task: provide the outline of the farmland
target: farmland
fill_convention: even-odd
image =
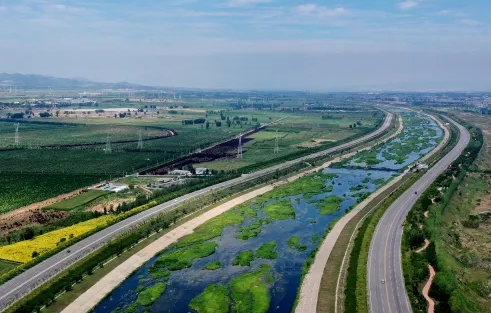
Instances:
[[[61,202],[59,202],[45,208],[49,210],[66,210],[70,211],[86,204],[98,198],[111,193],[106,191],[100,190],[87,190],[80,195]]]
[[[100,176],[65,174],[36,174],[20,173],[12,174],[0,173],[0,184],[3,188],[0,188],[0,213],[5,213],[19,207],[23,206],[49,198],[98,182],[99,182]]]
[[[330,113],[327,115],[317,112],[310,112],[291,115],[285,115],[286,118],[276,125],[269,127],[265,130],[247,137],[253,139],[244,144],[243,151],[244,149],[243,158],[239,159],[223,159],[199,164],[200,167],[205,167],[218,170],[233,170],[264,162],[268,162],[274,159],[280,159],[292,155],[308,151],[312,149],[328,148],[337,142],[371,130],[375,128],[381,120],[382,114],[368,111],[364,113]],[[278,139],[278,153],[274,153],[276,136]],[[353,128],[352,125],[356,125],[359,121],[361,125]]]
[[[238,161],[225,159],[210,163],[212,168],[226,171],[271,160],[268,153],[272,152],[276,130],[283,137],[279,141],[280,150],[276,157],[279,162],[283,157],[300,152],[308,153],[310,148],[323,148],[335,144],[335,140],[341,140],[370,131],[381,121],[382,114],[375,111],[346,113],[332,112],[325,115],[329,118],[322,118],[323,112],[306,112],[293,115],[289,112],[238,110],[209,110],[195,108],[178,110],[164,110],[159,113],[150,112],[147,116],[116,118],[110,116],[102,117],[86,114],[75,117],[62,114],[58,117],[22,119],[19,128],[19,146],[13,146],[12,141],[15,135],[12,121],[0,120],[0,148],[4,148],[0,153],[0,181],[4,187],[0,192],[0,212],[6,213],[15,209],[97,183],[161,164],[232,137],[263,124],[284,118],[284,124],[273,126],[251,136],[245,147],[244,159]],[[97,211],[104,212],[113,206],[118,207],[123,201],[132,202],[137,195],[95,195],[94,190],[77,197],[52,204],[40,211],[35,211],[21,216],[2,226],[7,237],[2,237],[2,245],[24,239],[23,229],[33,226],[36,235],[87,220],[89,216],[72,213],[89,209],[89,204],[99,205]],[[137,143],[114,143],[123,140],[137,140],[140,131],[143,140],[169,134],[173,136],[143,142],[143,149],[136,149]],[[90,145],[94,143],[104,143],[108,135],[113,143],[111,153],[104,153],[105,144]],[[183,120],[203,119],[207,123],[184,125]],[[238,235],[246,238],[258,232],[252,229]],[[49,210],[67,211],[68,215],[52,214]],[[135,179],[127,178],[121,182],[131,183]],[[236,145],[230,148],[235,155]],[[69,146],[74,144],[87,145],[75,147]],[[57,145],[57,147],[43,148],[48,145]],[[358,122],[358,127],[348,127]],[[64,224],[63,219],[71,222]]]
[[[59,244],[63,244],[83,235],[100,227],[103,227],[114,220],[114,216],[105,216],[80,223],[72,226],[38,236],[31,240],[22,241],[8,246],[0,247],[0,259],[12,261],[21,263],[25,263],[30,261],[37,256],[55,249]]]
[[[206,118],[206,112],[190,112],[175,118],[149,119],[123,118],[125,119],[89,118],[77,119],[64,117],[43,119],[23,119],[19,128],[20,145],[14,150],[7,150],[13,147],[14,129],[12,122],[0,121],[0,148],[9,148],[0,152],[0,183],[5,187],[0,189],[0,212],[7,212],[26,205],[112,178],[159,164],[187,154],[192,151],[226,139],[253,126],[235,124],[230,127],[216,127],[213,122],[208,130],[202,125],[182,125],[181,119]],[[72,148],[66,147],[39,149],[41,145],[59,145],[88,144],[96,142],[105,142],[108,132],[112,142],[120,140],[137,140],[139,131],[142,131],[142,139],[167,134],[166,128],[176,129],[177,136],[143,142],[143,149],[137,149],[137,143],[112,144],[112,153],[104,153],[104,145]],[[265,123],[270,118],[264,118]]]

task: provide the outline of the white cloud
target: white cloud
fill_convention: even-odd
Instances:
[[[401,2],[398,4],[399,8],[404,9],[409,9],[417,7],[420,4],[416,1],[410,0],[406,0],[408,1]]]
[[[263,3],[267,3],[275,1],[276,0],[230,0],[228,3],[229,6],[234,7],[240,7],[249,6],[255,4]]]
[[[437,12],[436,15],[445,16],[451,16],[462,17],[466,17],[469,15],[466,13],[454,10],[441,10]]]
[[[296,7],[295,8],[295,12],[305,15],[315,15],[327,17],[332,17],[346,14],[347,12],[346,8],[341,7],[333,8],[329,8],[322,6],[321,6],[314,4],[307,4],[303,5],[300,5]]]
[[[481,25],[481,22],[477,21],[478,20],[468,19],[461,19],[459,22],[462,24],[470,26],[477,26]]]
[[[86,9],[81,7],[70,6],[63,4],[50,4],[52,5],[47,5],[46,8],[47,10],[54,11],[62,13],[87,13],[89,10]]]

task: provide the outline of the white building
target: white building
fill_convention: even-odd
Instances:
[[[174,170],[169,173],[171,175],[189,176],[192,176],[192,173],[190,171],[186,170]]]
[[[208,169],[206,168],[196,168],[196,175],[206,175],[208,173]]]

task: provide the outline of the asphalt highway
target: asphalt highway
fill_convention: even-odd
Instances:
[[[406,216],[419,197],[431,184],[452,162],[458,158],[469,142],[470,135],[466,128],[452,120],[447,119],[459,129],[460,135],[459,141],[453,149],[431,168],[390,206],[382,217],[378,224],[371,242],[368,260],[368,299],[371,313],[408,313],[413,312],[406,292],[402,270],[401,253],[401,243],[403,231],[403,226]]]
[[[369,140],[383,133],[390,125],[394,115],[388,112],[382,126],[375,131],[369,134],[344,144],[316,153],[249,174],[209,187],[193,192],[170,201],[156,206],[113,225],[90,236],[76,243],[29,269],[4,284],[0,288],[0,312],[2,312],[14,303],[57,275],[78,261],[100,248],[113,239],[148,220],[161,214],[172,210],[184,202],[201,196],[214,191],[230,187],[300,163],[323,156],[331,154],[344,149],[352,147]]]

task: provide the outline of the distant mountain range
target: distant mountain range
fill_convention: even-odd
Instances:
[[[95,82],[82,78],[63,78],[40,75],[29,74],[25,75],[16,73],[12,74],[4,73],[0,73],[0,87],[7,88],[12,87],[32,89],[46,89],[50,88],[57,89],[154,89],[154,87],[145,86],[126,82],[112,83],[105,83]]]

